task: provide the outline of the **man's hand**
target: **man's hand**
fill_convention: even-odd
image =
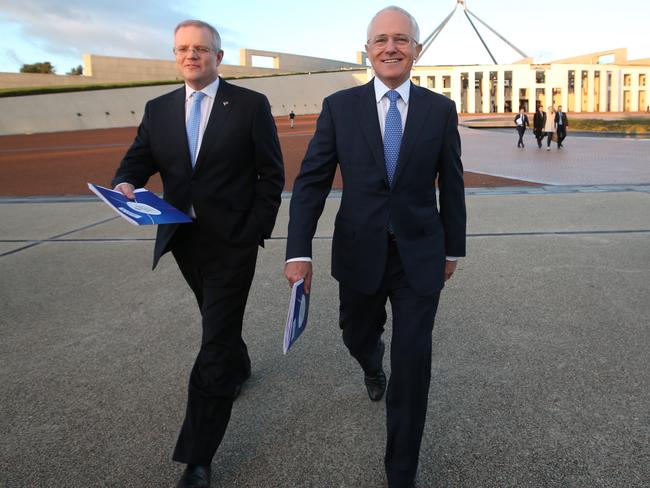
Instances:
[[[134,186],[129,183],[121,183],[116,186],[115,186],[114,190],[123,194],[128,198],[131,200],[135,200],[134,187]]]
[[[458,261],[454,261],[446,260],[445,264],[444,277],[445,281],[449,280],[451,278],[457,267]]]
[[[303,277],[305,281],[304,285],[305,289],[305,293],[310,294],[311,282],[313,272],[312,263],[308,261],[294,261],[292,262],[286,263],[284,270],[284,274],[289,283],[289,287],[292,287],[294,283],[298,281]]]

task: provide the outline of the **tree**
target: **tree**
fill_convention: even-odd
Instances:
[[[65,74],[72,75],[82,75],[83,73],[83,66],[81,65],[76,66],[78,67],[74,67],[67,73]]]
[[[30,64],[24,64],[20,69],[20,73],[38,73],[55,74],[56,71],[54,67],[50,62],[46,61],[46,62]]]

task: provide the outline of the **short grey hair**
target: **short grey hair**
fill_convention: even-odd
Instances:
[[[206,29],[210,32],[213,39],[213,48],[217,51],[221,51],[221,39],[219,34],[217,30],[213,26],[206,22],[199,20],[189,19],[181,22],[177,25],[174,31],[175,35],[178,31],[178,30],[184,27],[192,26]]]
[[[411,32],[409,33],[418,44],[420,34],[419,27],[416,20],[409,12],[402,8],[397,6],[392,5],[382,9],[374,15],[368,26],[367,31],[367,37],[369,41],[370,36],[370,32],[373,24],[376,18],[381,14],[388,11],[392,11],[397,12],[408,18],[411,26]]]

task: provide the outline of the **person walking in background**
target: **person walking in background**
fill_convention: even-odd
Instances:
[[[555,116],[555,111],[553,106],[549,106],[546,113],[546,119],[544,125],[544,129],[547,139],[547,151],[551,151],[550,147],[553,135],[555,132],[555,122],[554,124]]]
[[[312,281],[312,240],[338,166],[343,180],[343,192],[335,223],[332,245],[332,274],[339,283],[339,321],[345,345],[361,367],[368,396],[371,401],[380,401],[386,391],[387,440],[384,461],[389,488],[405,488],[414,486],[427,410],[431,372],[432,332],[441,290],[456,269],[458,257],[465,255],[466,221],[463,174],[456,108],[452,100],[410,82],[411,67],[422,49],[417,22],[409,13],[393,5],[378,12],[368,25],[366,51],[376,76],[367,84],[338,92],[325,98],[314,135],[309,145],[293,189],[287,243],[285,275],[290,285],[303,278],[308,292]],[[382,336],[387,318],[386,303],[391,302],[393,321],[390,357],[391,375],[387,386],[383,363],[385,348]],[[436,192],[436,179],[439,187],[439,205]]]
[[[544,136],[544,132],[546,121],[546,114],[541,104],[539,104],[535,113],[534,118],[533,124],[534,130],[534,134],[537,141],[538,148],[542,148],[542,141]]]
[[[525,147],[523,139],[524,134],[528,125],[529,127],[529,120],[527,116],[523,107],[521,107],[519,114],[515,118],[516,127],[519,137],[517,145],[518,148],[523,148]]]
[[[165,200],[193,218],[192,223],[159,225],[154,249],[154,268],[163,254],[171,251],[184,278],[195,295],[201,314],[201,346],[190,375],[185,417],[174,451],[173,460],[187,465],[176,487],[181,488],[206,488],[210,486],[211,462],[228,426],[234,399],[251,373],[251,362],[242,335],[243,316],[255,269],[258,248],[271,234],[280,204],[284,181],[283,161],[275,124],[267,98],[262,94],[230,84],[218,76],[218,68],[223,58],[220,36],[210,24],[196,20],[186,20],[177,26],[174,33],[174,50],[177,67],[185,82],[184,86],[148,102],[136,138],[124,157],[113,180],[114,189],[133,199],[133,188],[143,187],[154,173],[161,173]],[[151,486],[146,480],[133,480],[132,486]],[[177,327],[188,327],[187,323],[179,323]]]
[[[562,149],[563,145],[562,143],[566,136],[566,129],[568,126],[568,119],[566,115],[562,110],[562,106],[560,105],[556,114],[554,120],[555,125],[557,134],[557,145],[558,149]]]
[[[294,126],[295,114],[293,110],[291,110],[289,114],[290,122],[290,128],[292,128],[293,130]]]

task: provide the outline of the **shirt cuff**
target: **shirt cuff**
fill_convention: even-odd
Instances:
[[[446,256],[446,261],[451,261],[453,262],[458,261],[458,257],[450,256]]]
[[[291,258],[286,260],[286,263],[295,262],[312,262],[312,258],[308,257],[298,257],[294,258]]]

